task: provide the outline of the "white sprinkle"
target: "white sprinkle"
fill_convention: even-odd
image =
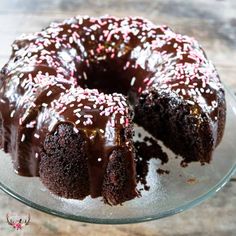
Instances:
[[[73,127],[74,132],[77,133],[80,131],[75,127]]]
[[[85,118],[93,118],[93,115],[92,115],[86,114],[88,115],[84,115]]]
[[[101,162],[102,160],[102,158],[98,158],[98,162]]]
[[[97,28],[97,26],[96,25],[92,25],[91,27],[90,25],[90,29],[94,30],[94,32]]]
[[[83,73],[84,79],[87,80],[87,75],[84,71]]]
[[[25,138],[25,134],[22,134],[21,141],[22,142],[24,142]]]
[[[28,124],[26,124],[26,128],[33,128],[36,123],[36,121],[32,121]]]
[[[191,104],[189,105],[194,105],[195,103],[193,101],[189,100],[187,100],[187,103]]]
[[[103,129],[99,129],[101,133],[104,133],[104,130]]]
[[[10,116],[12,119],[15,113],[15,110],[13,110],[10,115]]]
[[[174,91],[178,94],[180,91],[179,87],[177,90]]]
[[[69,43],[72,44],[73,42],[73,37],[69,37]]]
[[[47,92],[46,96],[50,96],[52,93],[51,89],[50,91]]]
[[[124,118],[123,115],[120,119],[120,124],[124,124]]]
[[[206,86],[206,82],[203,78],[202,85],[202,87],[205,88]]]
[[[22,72],[19,76],[19,78],[23,78],[24,74]]]
[[[146,39],[146,37],[141,37],[143,38],[139,41],[144,42]]]
[[[81,108],[78,108],[74,110],[73,113],[76,113],[81,111]]]
[[[217,101],[212,101],[212,104],[213,108],[216,108],[218,105]]]
[[[133,77],[131,80],[131,81],[130,85],[133,86],[135,82],[136,78],[137,77]]]
[[[35,156],[35,158],[38,158],[39,155],[36,151]]]
[[[185,95],[186,95],[186,93],[185,89],[181,89],[182,94]]]
[[[22,125],[22,118],[19,118],[19,125]]]
[[[79,19],[79,24],[82,25],[83,23],[83,18],[81,16]]]
[[[179,86],[179,83],[175,83],[170,86],[173,87]]]
[[[86,122],[88,124],[93,124],[92,120],[89,118],[88,118]]]
[[[117,57],[121,57],[122,56],[122,52],[120,50],[117,55]]]
[[[80,123],[80,120],[77,120],[75,123],[76,125]]]
[[[58,49],[59,49],[61,45],[59,42],[56,42],[55,46],[57,50]]]
[[[39,139],[41,137],[39,135],[35,133],[34,136],[35,138]]]

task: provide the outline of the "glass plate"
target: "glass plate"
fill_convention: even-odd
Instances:
[[[151,160],[149,166],[149,172],[147,178],[150,191],[142,191],[142,197],[126,202],[121,206],[112,207],[104,204],[100,199],[92,199],[88,197],[83,201],[63,199],[51,194],[43,185],[38,178],[21,177],[15,174],[11,162],[10,156],[0,150],[0,188],[7,193],[18,200],[32,207],[47,213],[68,219],[86,222],[110,224],[117,224],[141,222],[157,219],[169,216],[185,210],[197,205],[211,196],[222,188],[234,173],[236,166],[236,144],[235,146],[236,135],[236,102],[230,91],[226,90],[227,110],[227,119],[225,133],[222,141],[215,151],[213,157],[213,161],[209,164],[202,166],[198,163],[190,163],[187,168],[180,167],[181,158],[176,159],[174,154],[170,151],[163,147],[170,158],[169,162],[163,166],[158,160]],[[158,175],[156,171],[158,167],[170,171],[170,174]],[[137,127],[136,131],[146,132]]]

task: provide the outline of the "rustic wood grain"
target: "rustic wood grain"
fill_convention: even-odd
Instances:
[[[76,15],[89,15],[98,16],[106,14],[118,16],[142,16],[151,20],[157,24],[165,24],[169,26],[179,33],[191,35],[200,41],[206,51],[208,56],[216,66],[223,82],[236,93],[236,0],[193,0],[189,1],[179,0],[86,0],[10,0],[0,0],[0,67],[7,61],[11,51],[10,46],[12,42],[19,34],[37,31],[46,26],[52,21],[56,21]],[[30,212],[32,216],[32,220],[31,224],[22,230],[21,235],[43,235],[47,236],[58,235],[115,236],[122,236],[135,235],[139,236],[150,235],[157,236],[161,235],[166,236],[172,235],[185,236],[190,235],[194,236],[201,235],[208,236],[215,235],[230,236],[236,235],[236,175],[216,196],[197,207],[172,217],[152,222],[147,223],[116,226],[108,226],[94,225],[68,221],[45,214],[25,206],[13,199],[9,197],[4,193],[0,192],[0,236],[21,234],[14,231],[6,224],[5,215],[8,212],[13,210],[19,212]]]

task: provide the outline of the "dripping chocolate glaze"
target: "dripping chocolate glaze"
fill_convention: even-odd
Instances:
[[[42,126],[37,128],[39,131],[38,137],[42,137],[47,131],[54,132],[56,126],[60,123],[68,122],[74,124],[74,132],[77,133],[81,130],[84,135],[87,146],[88,162],[88,167],[89,171],[91,196],[96,197],[100,195],[104,176],[109,157],[114,149],[121,148],[125,151],[127,155],[125,158],[129,159],[133,158],[133,146],[130,142],[130,137],[133,134],[127,134],[126,130],[130,128],[131,124],[130,110],[123,96],[118,94],[106,95],[95,90],[83,89],[77,88],[67,93],[62,94],[60,98],[56,101],[51,103],[51,106],[43,110],[38,117],[38,123]]]
[[[124,18],[120,19],[112,17],[91,18],[87,17],[77,17],[66,20],[61,23],[53,23],[43,31],[28,35],[24,35],[14,42],[12,56],[1,72],[0,105],[2,124],[1,132],[3,133],[2,148],[12,155],[15,169],[19,174],[29,176],[37,176],[40,157],[40,149],[43,145],[45,137],[61,122],[68,122],[73,124],[76,130],[82,130],[87,138],[87,142],[90,148],[90,165],[101,176],[104,169],[101,165],[106,165],[109,154],[117,145],[131,150],[131,144],[121,141],[120,131],[127,125],[125,119],[131,120],[125,95],[133,107],[138,103],[139,98],[142,93],[149,93],[149,88],[172,93],[180,99],[184,99],[198,116],[202,110],[206,113],[214,129],[217,129],[218,110],[217,105],[219,93],[223,95],[223,90],[218,75],[213,66],[206,58],[199,44],[192,38],[177,34],[165,26],[156,26],[146,20],[139,18]],[[91,92],[93,88],[106,94],[119,93],[124,95],[114,95],[118,100],[108,105],[109,98],[105,96],[103,108],[98,109],[93,107],[96,101],[89,101],[92,92],[96,98],[100,96],[97,91]],[[119,102],[123,103],[122,111],[113,114],[112,107],[119,106]],[[84,115],[92,115],[91,122],[84,123]],[[73,113],[81,104],[80,118]],[[76,101],[67,103],[68,94]],[[86,97],[79,102],[77,100],[82,95]],[[87,88],[87,95],[82,92]],[[106,113],[105,108],[112,109]],[[86,110],[85,106],[92,107]],[[103,158],[99,163],[98,158]],[[77,90],[81,91],[80,95]]]

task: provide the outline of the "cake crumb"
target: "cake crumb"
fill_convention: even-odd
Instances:
[[[180,166],[184,168],[188,166],[188,164],[184,159],[182,162],[181,160]]]
[[[198,183],[199,181],[194,177],[192,178],[187,179],[186,183],[187,181],[187,183],[192,185]]]
[[[161,164],[163,164],[167,163],[169,159],[168,158],[167,154],[163,151],[161,146],[159,145],[157,141],[152,138],[147,137],[143,137],[143,141],[136,141],[134,144],[136,152],[136,160],[135,158],[136,163],[137,183],[139,183],[143,186],[142,189],[138,189],[141,191],[142,190],[148,191],[150,188],[150,186],[148,186],[146,178],[148,173],[149,167],[149,161],[152,159],[159,159],[161,160]]]
[[[157,171],[158,174],[161,175],[165,174],[169,174],[171,172],[168,170],[163,170],[165,169],[158,168]]]

